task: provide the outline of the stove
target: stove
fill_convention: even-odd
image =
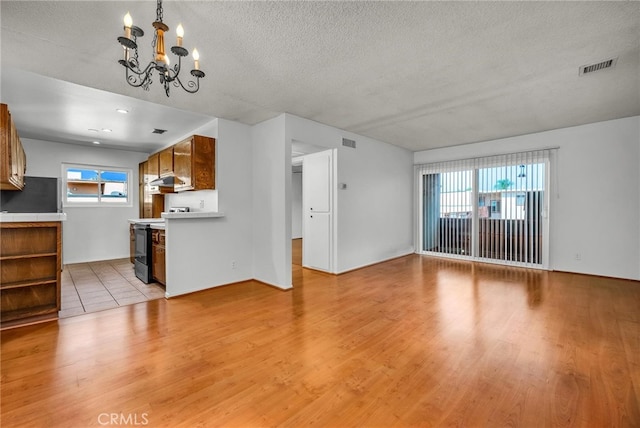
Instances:
[[[134,224],[135,240],[135,252],[134,267],[136,277],[145,283],[149,283],[153,281],[152,274],[152,243],[150,222],[142,221]]]
[[[188,207],[170,207],[169,212],[189,212],[190,210],[190,208]]]

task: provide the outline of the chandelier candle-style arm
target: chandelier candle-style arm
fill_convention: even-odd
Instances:
[[[119,63],[125,66],[125,77],[128,84],[134,87],[143,87],[146,91],[151,83],[152,72],[155,67],[155,63],[148,64],[146,68],[142,71],[133,67],[130,62],[125,64],[123,60],[120,60]]]
[[[165,50],[164,34],[169,31],[169,27],[163,23],[163,15],[162,0],[157,0],[156,21],[152,24],[154,28],[154,38],[152,42],[153,58],[144,69],[141,69],[138,54],[137,38],[143,36],[144,32],[138,27],[134,26],[131,15],[127,12],[124,18],[124,36],[118,37],[118,41],[124,48],[124,58],[117,62],[125,67],[125,79],[129,85],[147,90],[152,82],[153,71],[158,70],[159,79],[165,90],[166,96],[170,95],[170,84],[181,87],[185,92],[194,93],[199,90],[199,80],[205,77],[205,73],[199,69],[199,54],[195,48],[193,52],[194,62],[194,68],[190,73],[195,80],[188,80],[185,85],[180,78],[182,58],[190,54],[183,46],[184,29],[180,23],[176,29],[176,46],[171,47],[171,52],[179,58],[174,66],[170,67],[171,61]]]

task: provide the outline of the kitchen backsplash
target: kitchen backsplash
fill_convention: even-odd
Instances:
[[[165,210],[167,211],[172,207],[189,207],[191,212],[214,212],[218,211],[218,190],[201,190],[199,191],[189,191],[165,195]]]

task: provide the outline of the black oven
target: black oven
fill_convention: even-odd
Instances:
[[[149,224],[139,223],[134,225],[135,237],[135,276],[145,283],[149,283],[152,282],[152,249],[151,228]]]

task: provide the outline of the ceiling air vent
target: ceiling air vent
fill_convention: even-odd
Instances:
[[[581,66],[579,70],[579,75],[584,75],[607,69],[612,68],[616,65],[618,57],[600,61],[599,63]]]
[[[345,138],[343,138],[342,141],[342,145],[347,147],[356,148],[356,142],[353,140]]]
[[[152,133],[157,134],[163,134],[168,131],[167,130],[159,129],[155,128],[152,132]]]

